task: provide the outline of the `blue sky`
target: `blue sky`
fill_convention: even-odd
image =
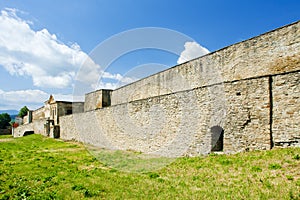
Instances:
[[[113,61],[109,68],[105,69],[104,79],[96,86],[90,87],[87,91],[94,87],[96,89],[102,87],[117,87],[119,82],[125,84],[138,78],[175,65],[179,62],[178,58],[184,55],[188,59],[205,54],[207,49],[213,51],[296,21],[300,19],[300,1],[296,0],[254,0],[248,1],[196,0],[192,1],[162,0],[78,0],[45,0],[41,1],[35,0],[1,0],[0,5],[1,14],[0,27],[0,109],[20,109],[24,104],[33,110],[41,106],[43,101],[52,93],[57,100],[71,100],[74,86],[74,80],[83,60],[102,42],[115,35],[131,29],[147,27],[159,27],[174,30],[193,39],[192,41],[173,41],[178,43],[178,48],[182,53],[176,54],[155,49],[145,49],[128,53]],[[99,72],[104,73],[103,69],[93,62],[93,57],[91,57],[90,66],[98,69],[86,72],[88,78],[97,77]],[[143,65],[143,70],[136,68]],[[158,63],[153,65],[148,63]]]

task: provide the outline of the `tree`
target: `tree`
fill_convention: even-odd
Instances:
[[[6,113],[2,113],[1,115],[0,113],[0,129],[4,129],[11,124],[8,123],[12,120],[11,119],[10,115]]]
[[[24,106],[24,107],[20,109],[18,116],[22,118],[28,114],[26,113],[30,110],[26,107],[28,106]]]

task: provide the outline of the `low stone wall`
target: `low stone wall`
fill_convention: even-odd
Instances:
[[[45,135],[44,132],[44,128],[45,120],[41,119],[39,120],[34,120],[32,123],[26,124],[21,125],[16,128],[14,128],[13,135],[15,137],[21,137],[25,134],[24,133],[32,131],[37,134],[40,134]]]
[[[14,128],[13,135],[15,137],[22,137],[26,131],[32,131],[34,130],[33,125],[33,123],[29,123],[31,124],[25,124],[21,125],[16,128]]]

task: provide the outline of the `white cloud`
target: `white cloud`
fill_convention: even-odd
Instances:
[[[177,61],[178,64],[180,64],[193,59],[204,55],[210,52],[209,51],[209,50],[204,47],[200,45],[196,42],[186,42],[184,46],[185,47],[184,51],[182,51],[180,56],[179,57]]]
[[[21,102],[24,103],[38,103],[42,102],[46,100],[48,96],[48,94],[40,90],[26,90],[10,91],[6,91],[0,90],[0,97],[1,101],[5,101],[13,103]]]
[[[41,106],[43,102],[49,98],[48,94],[40,90],[26,90],[10,91],[6,91],[0,90],[0,102],[1,102],[0,106],[0,110],[11,109],[19,109],[25,105],[29,107],[31,109],[35,109]]]
[[[0,20],[0,63],[11,75],[20,76],[27,76],[32,77],[33,85],[45,88],[64,88],[71,87],[79,67],[84,63],[85,67],[81,77],[76,77],[79,80],[89,84],[95,83],[98,80],[101,70],[100,66],[95,63],[86,53],[81,50],[78,44],[67,45],[60,42],[55,34],[51,34],[46,28],[38,31],[33,30],[30,26],[32,22],[24,20],[17,16],[17,9],[6,9],[1,11]],[[107,76],[118,81],[122,76],[118,74],[117,75],[106,73]]]
[[[0,90],[0,110],[13,109],[18,109],[26,105],[28,108],[34,110],[42,106],[45,101],[49,98],[50,94],[47,93],[41,90],[24,90],[10,91],[6,91]],[[73,95],[57,94],[53,94],[55,100],[64,101],[72,101],[76,98],[76,101],[84,101],[84,97],[74,97]]]
[[[96,89],[94,90],[103,89],[115,89],[128,84],[134,82],[138,80],[138,78],[129,77],[125,76],[121,76],[120,74],[112,75],[108,74],[107,75],[105,71],[102,75],[100,82],[96,83],[97,84],[92,84],[92,88]],[[116,80],[118,81],[108,82],[110,81],[105,81],[103,80],[108,79]]]
[[[119,74],[112,74],[105,72],[104,72],[100,75],[102,75],[101,79],[110,79],[118,81],[117,84],[122,85],[131,83],[138,80],[137,78],[131,77],[123,76]]]
[[[42,88],[56,88],[65,89],[73,86],[75,80],[79,81],[92,87],[96,85],[102,88],[110,89],[114,89],[121,83],[128,83],[133,81],[134,79],[124,77],[119,74],[113,74],[103,71],[100,66],[95,63],[86,53],[81,50],[80,46],[76,43],[67,45],[59,41],[56,35],[51,33],[46,29],[36,31],[31,28],[32,22],[22,19],[17,15],[19,11],[15,9],[3,9],[0,14],[0,67],[3,66],[12,76],[25,76],[32,77],[33,85]],[[7,109],[19,109],[25,105],[34,110],[43,105],[43,102],[49,98],[50,94],[41,90],[27,90],[5,91],[0,89],[0,110]],[[67,101],[84,101],[84,96],[77,96],[61,94],[53,94],[56,100]],[[109,80],[108,82],[104,82],[102,79]],[[81,70],[78,76],[78,70]],[[101,76],[100,82],[97,83]]]

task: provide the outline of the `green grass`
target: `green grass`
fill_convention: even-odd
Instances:
[[[136,172],[140,173],[144,172],[150,172],[164,167],[175,161],[177,159],[173,158],[159,157],[160,156],[142,154],[141,152],[130,151],[112,150],[101,149],[89,146],[86,146],[89,152],[98,160],[99,160],[106,166],[114,168],[114,169],[126,172]]]
[[[10,135],[0,135],[0,139],[12,138],[12,136]]]
[[[300,148],[276,149],[269,151],[260,151],[241,153],[234,155],[211,155],[206,157],[186,158],[179,158],[165,167],[155,171],[138,173],[125,172],[109,167],[110,165],[101,163],[87,151],[83,145],[70,142],[64,142],[43,137],[39,135],[32,135],[15,139],[0,136],[0,199],[300,199]],[[105,158],[112,155],[104,150],[101,155]],[[123,156],[128,154],[117,151],[113,154]],[[138,165],[142,162],[142,156],[139,157]],[[139,155],[141,154],[136,152],[130,152]]]

